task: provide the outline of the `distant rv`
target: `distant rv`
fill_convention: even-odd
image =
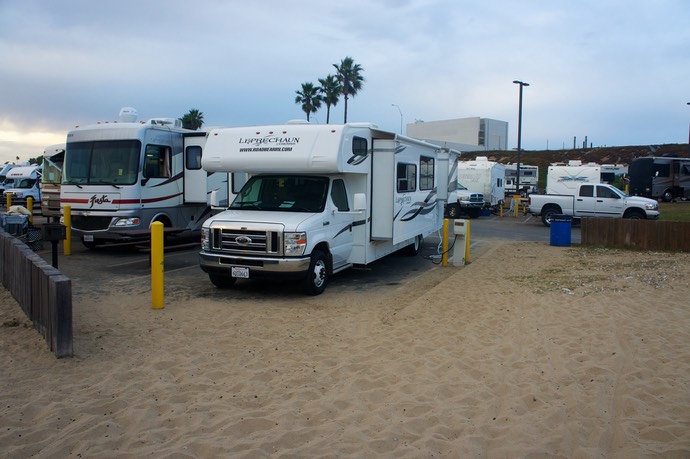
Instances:
[[[539,166],[520,164],[520,178],[519,183],[521,195],[526,195],[537,192],[538,190]],[[513,196],[517,191],[517,179],[517,164],[505,164],[505,190],[506,196]]]
[[[686,199],[690,198],[690,158],[666,157],[643,157],[633,159],[629,167],[629,186],[630,194],[661,200],[668,202],[679,198]]]

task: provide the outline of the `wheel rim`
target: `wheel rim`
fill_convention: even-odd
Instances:
[[[319,288],[325,284],[326,278],[326,266],[324,260],[319,260],[314,264],[313,277],[313,282],[315,287]]]

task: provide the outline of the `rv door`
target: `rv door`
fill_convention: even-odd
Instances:
[[[207,173],[201,166],[201,160],[206,137],[206,132],[197,132],[199,133],[187,134],[184,138],[184,203],[207,203]]]

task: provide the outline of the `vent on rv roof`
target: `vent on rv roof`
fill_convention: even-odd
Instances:
[[[287,124],[292,125],[301,125],[310,124],[307,120],[301,119],[294,119],[288,121]]]
[[[138,114],[136,109],[132,107],[122,107],[119,113],[119,117],[121,122],[134,122],[137,120]]]
[[[149,120],[149,124],[156,125],[171,125],[175,127],[182,127],[182,123],[179,119],[171,118],[154,118]]]

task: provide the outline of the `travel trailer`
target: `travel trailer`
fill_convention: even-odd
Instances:
[[[365,265],[401,249],[416,256],[423,238],[442,229],[445,200],[448,192],[448,152],[428,143],[379,130],[373,124],[313,125],[301,124],[215,129],[209,132],[202,161],[203,168],[210,173],[242,172],[248,174],[248,180],[227,210],[211,216],[203,223],[200,265],[214,285],[223,288],[232,286],[236,280],[262,277],[295,279],[301,282],[306,292],[316,296],[324,291],[331,275],[355,265]]]
[[[520,178],[519,182],[520,190],[520,195],[527,195],[538,191],[539,167],[532,165],[520,164]],[[505,188],[506,196],[514,196],[517,192],[517,164],[505,164]]]
[[[227,174],[208,174],[200,165],[206,133],[183,129],[179,120],[171,118],[154,118],[142,123],[134,121],[136,112],[131,108],[120,112],[124,122],[101,123],[76,128],[68,132],[60,197],[62,206],[71,205],[73,233],[80,237],[85,246],[92,248],[107,242],[123,242],[149,238],[150,224],[157,221],[164,224],[167,231],[181,234],[200,230],[202,222],[210,215],[209,196],[212,191],[221,196],[227,191]]]
[[[41,184],[41,207],[43,216],[51,218],[59,219],[61,214],[60,207],[60,192],[62,173],[62,167],[64,160],[65,148],[65,144],[59,144],[47,147],[44,151],[42,168],[43,166],[43,170]]]
[[[6,189],[3,193],[4,196],[10,196],[13,204],[26,206],[27,200],[31,196],[35,208],[40,208],[41,184],[41,166],[31,165],[33,166],[24,166],[16,167],[10,170],[7,176],[7,181],[11,181],[11,188]]]
[[[690,199],[690,158],[668,157],[641,157],[633,159],[629,167],[629,188],[630,194],[656,199],[661,199],[667,202],[677,199]]]
[[[487,157],[481,156],[474,160],[468,161],[458,161],[458,168],[457,181],[466,188],[471,191],[483,193],[486,207],[495,207],[503,203],[505,198],[505,166],[499,163],[493,161],[489,161]]]
[[[546,194],[567,195],[575,195],[579,189],[580,183],[601,183],[601,168],[599,164],[593,163],[588,163],[584,164],[578,160],[573,160],[566,163],[555,163],[549,166],[547,176]]]

